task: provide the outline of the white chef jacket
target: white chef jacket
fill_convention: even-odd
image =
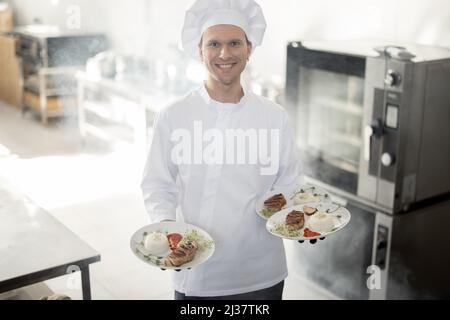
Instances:
[[[246,91],[238,104],[221,103],[211,99],[205,87],[201,85],[199,89],[161,111],[155,122],[152,140],[142,182],[142,189],[146,208],[153,223],[168,219],[175,220],[178,212],[179,220],[198,226],[210,234],[215,241],[215,252],[208,261],[191,269],[172,273],[172,277],[174,289],[189,296],[217,296],[238,294],[268,288],[283,280],[287,275],[287,270],[283,240],[270,234],[265,227],[266,221],[255,213],[255,201],[272,188],[290,186],[296,182],[300,174],[300,165],[291,127],[284,109],[267,99]],[[260,164],[231,164],[227,162],[220,164],[175,164],[171,158],[171,151],[174,145],[170,138],[173,131],[181,128],[193,132],[195,121],[201,121],[204,130],[214,128],[222,131],[226,129],[279,129],[279,167],[274,175],[261,175]]]

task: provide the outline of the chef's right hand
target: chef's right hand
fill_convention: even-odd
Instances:
[[[313,240],[309,240],[310,244],[315,244],[317,241],[317,239],[311,239]],[[304,243],[304,240],[300,240],[297,242],[301,243]],[[319,240],[324,240],[325,238],[326,237],[323,237],[319,238]]]

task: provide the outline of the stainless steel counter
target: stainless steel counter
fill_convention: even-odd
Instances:
[[[81,271],[83,299],[87,300],[91,298],[89,274],[89,264],[100,261],[100,256],[97,252],[70,230],[44,210],[35,204],[25,196],[16,190],[0,177],[0,293],[71,273],[75,271]]]

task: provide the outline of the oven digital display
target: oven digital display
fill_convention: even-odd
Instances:
[[[398,109],[399,109],[397,105],[389,104],[387,104],[386,113],[386,119],[385,123],[386,127],[393,129],[398,129]]]

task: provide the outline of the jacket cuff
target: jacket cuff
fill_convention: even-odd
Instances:
[[[163,221],[164,220],[171,220],[176,221],[176,210],[174,209],[172,210],[153,210],[150,212],[149,213],[150,218],[152,223],[159,223]]]

